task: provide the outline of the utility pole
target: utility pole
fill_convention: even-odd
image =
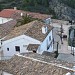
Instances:
[[[59,57],[58,56],[58,50],[59,42],[55,42],[57,43],[57,48],[56,51],[57,49],[56,54],[55,58]]]
[[[57,32],[59,32],[58,35],[59,35],[61,40],[61,44],[63,44],[63,39],[62,41],[63,37],[63,34],[62,36],[63,30],[63,25],[61,23],[60,31]]]
[[[61,43],[62,45],[63,43],[62,39],[63,37],[62,35],[63,31],[63,27],[61,23],[60,33]]]
[[[57,56],[58,54],[58,48],[59,42],[57,42]]]

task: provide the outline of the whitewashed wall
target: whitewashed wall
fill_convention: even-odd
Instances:
[[[42,42],[39,41],[24,35],[20,35],[22,36],[19,36],[9,40],[3,42],[3,47],[2,47],[4,52],[4,56],[12,56],[17,53],[15,50],[15,46],[20,46],[20,53],[27,52],[28,52],[26,49],[28,44],[40,44]],[[9,51],[7,51],[7,48],[9,48]]]
[[[9,21],[13,20],[14,19],[8,18],[4,18],[0,17],[0,24],[3,24]]]
[[[3,72],[2,75],[14,75],[6,72]]]
[[[52,44],[52,48],[50,45],[50,47],[47,51],[47,41],[48,39],[48,44],[52,41],[53,37],[52,34],[52,30],[51,30],[47,37],[45,39],[40,46],[37,52],[37,53],[42,54],[43,52],[44,51],[53,52],[53,42]],[[49,41],[49,36],[51,36],[51,41]]]

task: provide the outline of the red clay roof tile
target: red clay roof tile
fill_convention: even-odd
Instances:
[[[21,13],[21,10],[8,9],[5,9],[0,12],[0,17],[8,18],[12,18],[10,17],[14,16],[14,14],[19,13]]]

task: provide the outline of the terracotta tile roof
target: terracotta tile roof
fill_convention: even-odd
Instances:
[[[19,19],[21,18],[21,13],[23,13],[23,15],[27,15],[26,14],[34,18],[37,18],[42,20],[52,17],[52,15],[43,14],[39,13],[32,12],[19,10],[15,9],[17,10],[11,9],[5,9],[0,12],[0,17],[8,18],[12,18],[16,19],[14,18]]]
[[[20,16],[21,12],[24,12],[20,10],[9,9],[5,9],[0,12],[0,17],[9,18],[16,18],[16,16],[18,20],[18,17],[22,17]]]
[[[54,57],[55,59],[56,53],[52,52],[54,53],[51,52],[45,51],[41,54],[43,55],[50,56],[50,57]]]
[[[27,24],[17,27],[16,27],[6,36],[5,40],[7,40],[18,36],[22,35],[33,25],[35,21],[31,22]]]
[[[32,51],[37,51],[37,50],[39,46],[39,44],[29,44],[27,48],[27,50]]]
[[[49,18],[53,17],[51,16],[53,15],[41,14],[41,13],[29,12],[25,11],[24,14],[30,15],[31,17],[43,20]]]
[[[22,56],[15,55],[14,57],[7,61],[3,62],[4,61],[0,62],[0,70],[10,73],[14,75],[64,75],[68,72],[73,72],[73,69],[70,68],[74,65],[73,64],[64,62],[62,62],[63,63],[65,64],[63,65],[61,63],[61,61],[59,61],[60,63],[61,64],[55,62],[58,62],[56,59],[56,61],[52,58],[43,56],[40,55],[35,53],[36,54],[26,54],[26,55],[22,57]],[[60,66],[59,68],[60,64],[62,65],[61,68]],[[64,68],[65,65],[66,68]]]
[[[26,31],[25,33],[26,35],[36,39],[40,41],[43,41],[51,30],[52,30],[53,27],[49,25],[47,25],[44,23],[39,21],[35,21],[31,28]],[[43,34],[42,32],[42,28],[43,26],[47,26],[48,28],[48,30],[46,34]]]
[[[5,9],[0,12],[0,17],[4,17],[9,18],[13,15],[11,14],[14,14],[14,11],[13,10]]]
[[[10,34],[4,39],[6,40],[19,36],[24,34],[31,37],[40,41],[43,41],[51,30],[53,29],[51,28],[54,28],[49,25],[44,25],[46,24],[42,22],[35,20],[37,21],[33,21],[27,24],[17,27],[13,28],[15,29],[10,32]],[[48,32],[45,34],[42,33],[42,26],[48,26]]]
[[[66,25],[70,22],[67,21],[55,19],[52,19],[52,23],[57,23],[61,25],[62,24]]]
[[[17,22],[15,21],[17,20],[12,20],[8,22],[3,24],[0,24],[0,37],[3,37],[7,35],[8,33],[9,35],[9,32],[13,29]]]

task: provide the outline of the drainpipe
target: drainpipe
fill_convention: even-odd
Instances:
[[[2,58],[2,40],[0,40],[0,61]]]
[[[57,57],[58,55],[58,48],[59,42],[57,42]]]
[[[55,42],[57,43],[57,51],[55,52],[56,54],[55,58],[59,57],[58,56],[58,48],[59,42]]]

